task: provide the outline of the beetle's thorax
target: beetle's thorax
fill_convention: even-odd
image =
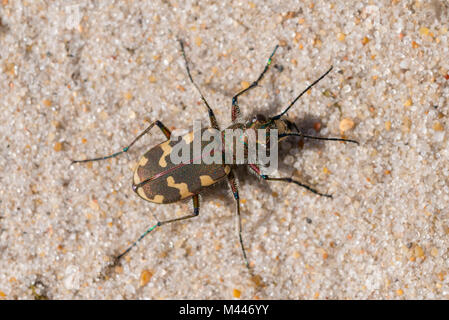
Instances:
[[[240,158],[238,153],[237,155],[238,145],[243,148],[244,159],[243,163],[248,163],[249,148],[254,147],[259,148],[263,148],[268,152],[270,149],[270,138],[275,134],[278,136],[295,130],[295,124],[286,117],[282,117],[278,119],[268,119],[263,115],[259,114],[246,122],[238,122],[234,123],[226,129],[222,131],[222,137],[224,153],[232,154],[233,164],[242,164],[242,161],[236,161]],[[284,139],[283,137],[278,140]]]

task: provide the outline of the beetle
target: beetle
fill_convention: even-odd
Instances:
[[[126,254],[149,233],[156,228],[166,224],[184,220],[198,216],[200,207],[199,194],[205,189],[226,178],[235,199],[238,224],[238,230],[239,240],[245,264],[249,268],[248,260],[242,238],[242,228],[240,210],[240,200],[236,177],[234,173],[236,162],[219,164],[172,163],[170,156],[177,141],[171,140],[171,132],[161,121],[155,120],[127,146],[120,151],[107,156],[82,160],[72,160],[71,164],[105,160],[116,157],[128,151],[134,144],[154,127],[158,127],[165,136],[167,140],[153,147],[141,157],[134,172],[133,178],[132,189],[138,196],[147,201],[159,204],[173,203],[185,199],[192,198],[193,204],[193,212],[181,217],[158,222],[143,233],[136,241],[117,257],[117,261]],[[311,136],[301,133],[295,124],[285,115],[299,98],[331,72],[332,66],[322,75],[299,94],[280,114],[270,117],[260,114],[246,122],[241,119],[238,98],[242,95],[258,85],[271,65],[273,57],[279,46],[277,45],[271,54],[262,72],[257,79],[246,88],[237,93],[232,99],[231,115],[232,125],[227,129],[239,129],[245,132],[250,129],[261,129],[265,131],[267,138],[274,129],[277,129],[279,141],[294,136],[313,139],[349,142],[359,144],[356,140]],[[221,131],[213,111],[198,86],[193,80],[182,40],[178,40],[189,80],[193,84],[207,109],[211,127],[203,130],[215,129]],[[290,177],[272,177],[263,173],[259,165],[252,163],[245,163],[251,171],[265,181],[280,181],[295,184],[321,196],[332,198],[330,194],[324,194]],[[182,136],[182,141],[190,147],[195,143],[196,135],[193,131]],[[270,146],[267,140],[257,144],[264,144],[268,151]],[[247,155],[247,143],[243,140],[245,153]],[[230,150],[222,148],[223,155]]]

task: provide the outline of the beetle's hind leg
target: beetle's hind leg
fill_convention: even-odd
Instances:
[[[279,46],[277,45],[276,45],[266,64],[264,69],[257,79],[248,87],[242,90],[235,95],[232,99],[232,113],[231,118],[232,116],[232,121],[235,121],[240,114],[240,109],[238,105],[238,97],[244,93],[257,86],[269,68],[270,64],[271,66],[272,58]]]
[[[122,154],[127,152],[137,141],[151,130],[155,125],[158,126],[167,139],[170,139],[171,133],[169,129],[161,122],[157,120],[152,123],[141,133],[127,146],[124,148],[119,152],[114,153],[114,154],[102,157],[95,158],[82,160],[73,160],[71,161],[71,165],[75,163],[83,163],[88,162],[105,160],[107,159],[116,157]]]
[[[234,199],[236,200],[237,222],[239,239],[246,267],[249,269],[249,265],[244,245],[243,246],[242,233],[242,228],[240,210],[240,202],[238,189],[236,179],[232,171],[232,169],[228,175],[228,181],[233,193]]]
[[[188,215],[178,218],[167,220],[160,222],[159,221],[159,225],[163,225],[179,221],[184,220],[195,217],[199,215],[199,195],[194,195],[192,198],[193,204],[193,208],[194,210],[192,214]]]
[[[146,230],[135,242],[119,255],[117,256],[115,260],[118,261],[140,242],[144,237],[156,228],[166,224],[179,221],[184,220],[195,217],[199,215],[199,195],[195,195],[192,197],[194,210],[192,214],[182,217],[163,221],[159,221],[153,226]]]

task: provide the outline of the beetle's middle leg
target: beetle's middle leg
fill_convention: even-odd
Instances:
[[[320,196],[329,197],[327,198],[332,198],[332,195],[328,194],[321,193],[305,184],[302,183],[296,180],[289,177],[270,177],[261,173],[259,166],[258,166],[254,164],[249,164],[250,169],[263,179],[267,181],[281,181],[289,183],[293,183],[308,190],[309,191]]]
[[[236,179],[234,175],[232,169],[228,175],[228,181],[233,193],[234,198],[236,201],[237,220],[238,226],[238,231],[239,239],[244,259],[246,265],[249,270],[249,265],[244,245],[243,246],[242,233],[242,228],[240,210],[240,202],[238,189]]]
[[[233,122],[237,119],[240,114],[240,109],[238,105],[238,97],[244,93],[257,86],[259,82],[263,77],[267,71],[272,62],[272,58],[274,55],[279,46],[277,44],[276,46],[269,58],[266,64],[264,69],[257,79],[248,87],[242,90],[235,95],[232,99],[232,113],[231,117]]]
[[[195,195],[192,197],[194,210],[192,214],[184,216],[179,218],[171,219],[163,221],[159,221],[153,226],[148,229],[130,246],[123,252],[118,256],[116,258],[116,262],[120,259],[125,255],[134,247],[148,234],[156,228],[166,224],[179,221],[184,220],[195,217],[199,215],[199,195]]]
[[[126,153],[137,141],[151,130],[155,125],[158,126],[167,139],[170,139],[171,133],[169,129],[161,122],[161,121],[157,120],[152,123],[141,133],[132,141],[129,145],[122,149],[122,151],[114,153],[114,154],[102,157],[95,158],[82,160],[72,160],[71,164],[88,162],[104,160],[111,158],[117,157],[123,153]]]

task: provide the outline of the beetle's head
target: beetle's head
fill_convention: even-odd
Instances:
[[[257,114],[249,120],[245,125],[248,130],[249,128],[257,130],[258,129],[263,129],[265,128],[268,121],[265,115],[261,114]]]
[[[280,133],[290,132],[294,131],[299,132],[299,131],[295,123],[286,116],[283,116],[279,118],[276,117],[272,118],[268,118],[262,114],[257,114],[246,123],[246,128],[259,129],[278,129]]]
[[[269,118],[262,114],[257,114],[246,123],[246,129],[251,129],[258,130],[262,129],[266,131],[266,136],[268,140],[269,135],[270,137],[269,131],[274,129],[278,129],[278,136],[286,133],[295,132],[299,133],[299,129],[293,121],[286,116],[277,117]]]
[[[278,133],[279,135],[291,132],[298,132],[299,134],[299,130],[295,123],[290,119],[286,116],[283,116],[278,119],[271,119],[274,123],[275,124],[275,128],[278,129]]]

